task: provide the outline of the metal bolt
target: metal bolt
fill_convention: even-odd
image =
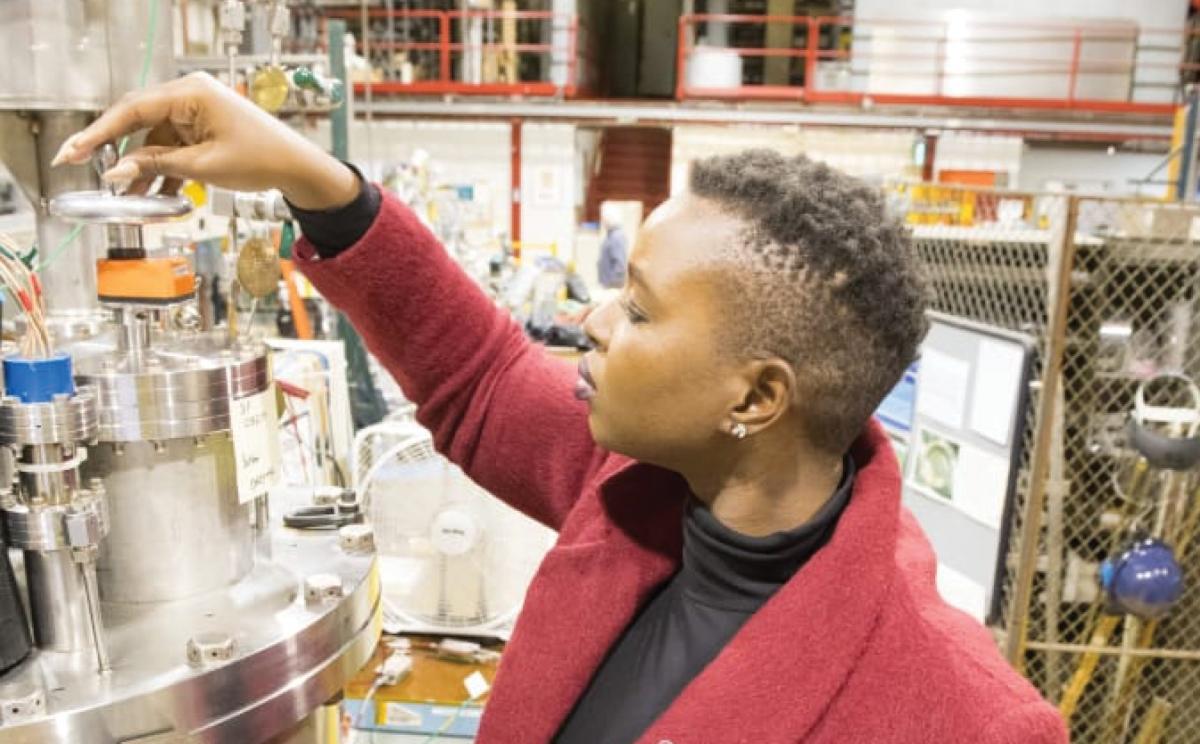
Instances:
[[[28,721],[42,716],[45,712],[45,699],[44,692],[39,688],[34,689],[16,690],[7,689],[0,693],[0,723],[5,725]]]
[[[306,605],[326,604],[334,602],[342,598],[344,591],[341,578],[335,574],[327,573],[318,573],[306,577],[304,584],[304,594]]]
[[[202,667],[226,662],[233,658],[236,650],[236,643],[234,638],[227,633],[217,631],[198,634],[188,640],[186,649],[188,662],[193,666]]]
[[[370,553],[375,551],[374,535],[372,526],[365,524],[353,524],[344,526],[339,529],[339,545],[343,551],[350,553]]]

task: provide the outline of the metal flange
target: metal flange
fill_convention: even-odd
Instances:
[[[0,444],[23,446],[29,445],[74,444],[86,443],[95,440],[98,432],[98,410],[96,390],[90,386],[80,386],[73,396],[58,395],[52,401],[43,403],[25,403],[14,397],[6,397],[0,400]]]

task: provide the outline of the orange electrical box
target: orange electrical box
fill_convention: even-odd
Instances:
[[[126,259],[103,259],[97,262],[97,282],[99,300],[106,302],[165,303],[177,302],[189,298],[195,291],[195,275],[186,259],[181,256],[160,258]]]

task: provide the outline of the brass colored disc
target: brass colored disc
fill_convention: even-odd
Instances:
[[[254,297],[261,299],[277,291],[281,273],[277,253],[271,242],[259,237],[254,237],[245,241],[238,256],[237,263],[237,279],[242,289]]]
[[[261,108],[270,113],[276,113],[284,106],[290,93],[290,87],[287,74],[280,67],[269,65],[256,70],[251,78],[249,88],[249,96],[252,101]]]

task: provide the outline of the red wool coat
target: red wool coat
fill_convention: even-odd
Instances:
[[[589,436],[586,405],[573,399],[574,369],[527,342],[519,328],[478,289],[404,205],[386,195],[378,218],[360,242],[331,260],[317,260],[311,244],[298,242],[296,262],[323,295],[347,314],[368,345],[420,407],[419,419],[433,432],[437,446],[486,489],[560,533],[533,581],[496,678],[477,741],[487,744],[536,744],[552,738],[609,649],[654,590],[674,573],[680,559],[682,509],[688,494],[685,482],[674,473],[603,451]],[[1056,744],[1068,740],[1060,716],[1003,660],[985,628],[940,601],[935,588],[935,557],[913,517],[901,507],[898,464],[880,427],[872,423],[853,448],[858,470],[851,499],[829,543],[757,612],[639,740],[639,744],[905,743]]]

